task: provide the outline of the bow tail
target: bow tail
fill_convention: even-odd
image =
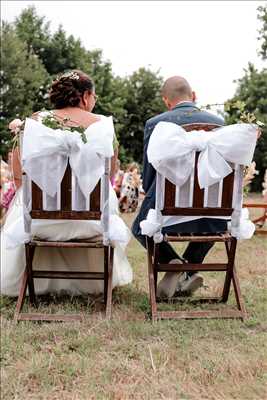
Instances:
[[[95,153],[91,152],[86,158],[82,153],[82,151],[70,155],[70,164],[73,171],[77,179],[78,184],[83,194],[87,198],[96,186],[99,180],[104,173],[104,159]],[[86,149],[83,150],[86,151]]]
[[[223,179],[232,172],[232,168],[229,165],[224,159],[215,149],[210,146],[208,146],[204,151],[200,153],[198,164],[198,175],[199,185],[201,189],[209,186],[214,184]]]
[[[173,158],[171,159],[152,162],[153,167],[161,174],[165,177],[172,183],[178,186],[182,186],[186,182],[189,177],[191,173],[193,168],[194,152],[191,152],[185,155],[187,156]]]
[[[34,183],[41,188],[41,190],[48,194],[49,196],[54,197],[58,190],[58,186],[62,180],[66,169],[68,160],[67,156],[51,154],[52,155],[41,155],[43,156],[29,158],[23,161],[23,169]]]

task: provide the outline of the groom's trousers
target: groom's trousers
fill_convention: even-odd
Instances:
[[[183,233],[191,233],[196,234],[225,232],[227,229],[227,224],[225,220],[205,218],[195,220],[162,228],[162,234]],[[146,248],[146,236],[141,234],[140,222],[147,218],[148,210],[155,207],[155,195],[150,196],[146,196],[143,202],[139,212],[132,226],[132,232],[136,239]],[[182,256],[188,263],[202,263],[206,255],[213,245],[211,242],[190,242]],[[168,242],[163,241],[159,245],[159,263],[168,263],[172,260],[180,257]],[[191,275],[195,272],[190,272],[187,274]]]

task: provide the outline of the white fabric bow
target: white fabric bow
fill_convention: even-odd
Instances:
[[[46,193],[52,197],[56,194],[59,185],[64,175],[69,160],[72,170],[77,178],[80,188],[86,197],[92,192],[101,176],[104,174],[104,158],[109,158],[113,156],[113,144],[114,130],[112,117],[107,117],[91,125],[84,131],[87,138],[87,144],[83,143],[79,133],[58,129],[55,130],[47,127],[41,123],[28,118],[26,119],[23,140],[22,160],[23,168],[30,178],[33,181]],[[101,132],[98,131],[101,124]]]
[[[174,123],[161,121],[155,127],[151,135],[147,151],[148,159],[155,169],[174,184],[181,187],[188,179],[194,167],[194,158],[196,150],[200,152],[198,163],[198,177],[200,188],[207,187],[219,181],[232,172],[232,169],[226,161],[242,165],[248,165],[251,163],[256,144],[257,137],[256,132],[256,126],[251,124],[238,124],[225,126],[211,132],[201,131],[192,131],[188,133],[180,126]]]

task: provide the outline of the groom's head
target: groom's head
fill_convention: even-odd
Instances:
[[[166,80],[162,88],[161,92],[162,98],[165,104],[169,110],[176,106],[179,102],[188,101],[195,101],[196,97],[195,92],[191,88],[188,82],[183,77],[177,76],[173,76]]]

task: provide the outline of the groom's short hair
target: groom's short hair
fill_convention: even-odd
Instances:
[[[161,92],[162,96],[166,97],[167,98],[171,101],[189,99],[191,99],[192,95],[192,91],[191,87],[185,78],[178,76],[174,76],[169,78],[164,82]]]

